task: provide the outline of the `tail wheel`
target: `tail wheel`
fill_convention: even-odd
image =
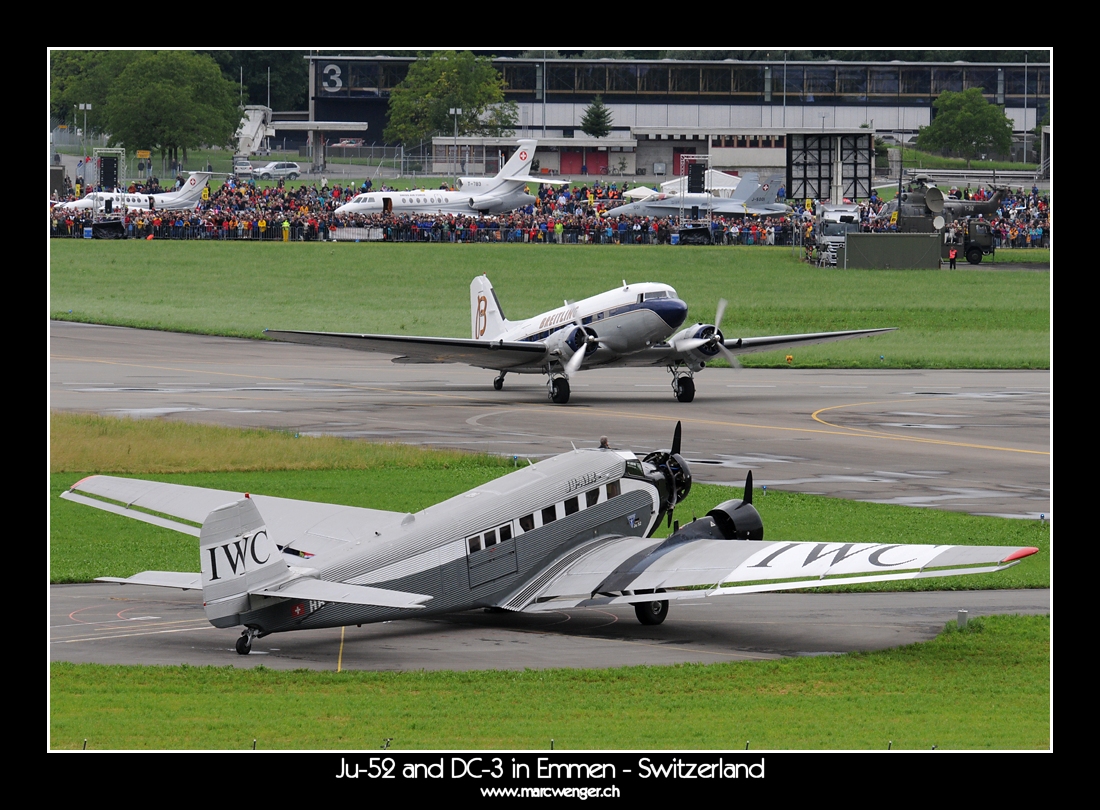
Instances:
[[[236,652],[240,655],[248,655],[251,649],[251,635],[246,631],[237,641],[235,646],[236,648]]]
[[[667,617],[669,610],[669,605],[668,601],[656,601],[652,602],[640,603],[635,605],[636,616],[641,624],[649,626],[653,626],[660,625]]]

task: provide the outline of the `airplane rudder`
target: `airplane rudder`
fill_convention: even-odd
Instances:
[[[472,338],[476,340],[491,340],[506,330],[507,323],[502,314],[492,285],[486,275],[480,275],[474,279],[471,285],[471,322]]]
[[[247,497],[220,507],[211,512],[203,522],[200,532],[200,564],[205,612],[209,620],[219,626],[236,624],[235,615],[250,609],[249,590],[285,575],[288,568],[278,548],[270,537],[265,523],[252,499]]]

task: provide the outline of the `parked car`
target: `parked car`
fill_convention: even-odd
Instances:
[[[288,180],[296,180],[302,174],[299,164],[292,162],[270,162],[265,165],[253,170],[255,176],[261,179],[267,180],[271,179],[284,178]]]
[[[253,167],[246,157],[234,157],[233,160],[232,174],[239,179],[249,179],[253,177]]]

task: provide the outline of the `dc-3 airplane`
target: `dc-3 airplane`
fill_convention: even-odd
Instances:
[[[153,195],[122,192],[90,192],[82,199],[60,204],[62,209],[104,211],[109,200],[113,211],[119,211],[124,209],[139,210],[191,210],[202,200],[202,192],[213,174],[206,172],[192,172],[179,191]]]
[[[1036,552],[1037,548],[764,541],[762,518],[752,504],[751,471],[741,500],[728,500],[662,539],[652,539],[656,527],[689,493],[693,476],[680,451],[679,423],[670,448],[638,459],[633,453],[608,449],[578,449],[527,467],[414,514],[408,514],[96,475],[76,482],[62,498],[199,537],[200,573],[146,571],[126,578],[102,577],[100,581],[202,591],[205,615],[216,628],[244,627],[235,650],[249,654],[254,639],[278,632],[355,625],[482,608],[530,612],[631,603],[641,623],[654,626],[665,621],[671,601],[858,582],[872,582],[999,571]]]
[[[396,354],[395,363],[462,363],[498,371],[493,387],[501,391],[507,373],[547,374],[549,399],[562,405],[570,399],[569,378],[582,369],[621,366],[665,366],[673,374],[672,390],[679,402],[691,402],[695,395],[694,375],[721,354],[736,365],[735,355],[797,345],[827,342],[893,331],[894,327],[762,337],[726,338],[720,329],[726,301],[720,300],[714,324],[698,323],[676,332],[686,319],[688,308],[671,286],[655,283],[626,284],[615,289],[521,321],[506,320],[490,280],[484,274],[473,279],[470,290],[472,339],[269,330],[264,334],[281,341]]]
[[[758,184],[756,175],[746,174],[731,195],[727,197],[708,193],[658,194],[607,211],[607,217],[632,216],[665,217],[679,216],[682,209],[688,211],[697,206],[702,214],[709,211],[713,215],[732,216],[757,215],[766,216],[784,216],[791,213],[791,206],[777,202],[777,195],[784,175],[773,175],[762,185]]]
[[[496,176],[491,178],[463,177],[459,179],[460,191],[426,190],[371,192],[361,193],[334,210],[335,215],[350,214],[400,213],[448,213],[472,215],[501,213],[532,204],[536,201],[535,197],[525,192],[524,188],[527,183],[543,183],[560,184],[566,181],[553,181],[530,177],[529,170],[536,151],[537,140],[518,140],[518,148]]]

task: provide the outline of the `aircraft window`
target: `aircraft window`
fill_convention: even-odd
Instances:
[[[472,553],[479,551],[481,548],[481,539],[480,535],[468,538],[468,542],[469,552]]]
[[[628,461],[626,464],[626,473],[629,475],[639,477],[644,477],[644,473],[640,463],[636,461]]]
[[[659,291],[655,292],[645,293],[645,300],[658,299],[662,299],[667,297],[667,293],[664,291]]]
[[[492,546],[496,544],[497,540],[496,531],[494,530],[489,530],[484,534],[485,540],[485,547],[487,548]]]
[[[621,493],[620,481],[614,481],[607,484],[607,495],[608,499],[619,496]]]
[[[542,510],[542,522],[544,526],[556,520],[557,518],[556,509],[556,505],[552,505]]]
[[[530,514],[520,518],[519,523],[521,531],[526,532],[534,530],[534,516]]]
[[[508,524],[499,528],[499,541],[502,543],[512,538],[512,526]]]
[[[599,488],[597,488],[590,490],[585,493],[586,503],[586,507],[589,508],[593,506],[598,502],[599,494]]]
[[[565,508],[565,515],[567,516],[576,513],[579,509],[579,504],[578,497],[574,496],[566,500],[564,504]]]
[[[640,293],[639,293],[637,297],[637,303],[642,303],[644,300],[644,295]]]

